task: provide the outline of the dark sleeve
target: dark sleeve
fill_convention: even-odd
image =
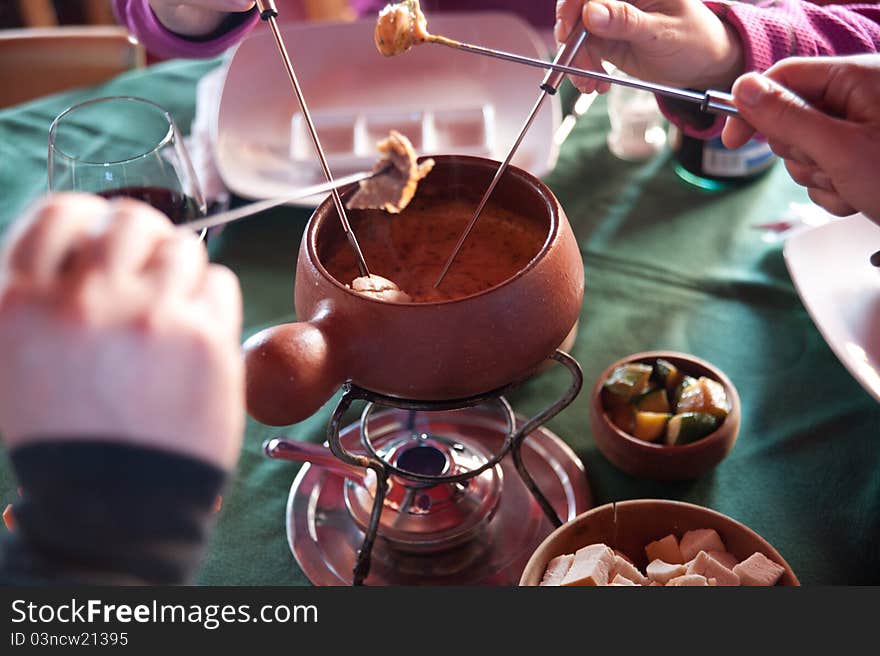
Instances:
[[[166,452],[105,441],[44,441],[13,450],[10,458],[21,489],[22,499],[13,506],[17,529],[0,549],[0,582],[20,584],[76,583],[81,584],[178,584],[190,582],[199,564],[213,520],[213,508],[226,476],[223,471],[207,463]]]

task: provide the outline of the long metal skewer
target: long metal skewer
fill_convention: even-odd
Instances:
[[[278,13],[274,0],[256,0],[261,19],[268,23],[283,61],[287,73],[302,110],[312,141],[320,161],[321,167],[328,182],[333,182],[332,174],[330,169],[300,85],[277,24],[277,17]],[[370,276],[363,254],[349,223],[344,206],[338,191],[335,187],[331,191],[332,197],[344,231],[349,243],[355,252],[359,269],[362,276]]]
[[[293,201],[329,192],[337,188],[358,182],[374,176],[375,172],[360,172],[341,178],[337,178],[332,181],[300,188],[279,197],[250,203],[230,210],[178,225],[177,229],[181,231],[192,231],[197,232],[233,222]]]
[[[738,111],[733,104],[731,94],[716,90],[696,91],[595,71],[573,67],[566,63],[554,61],[550,62],[513,53],[461,42],[445,38],[438,38],[427,41],[459,50],[543,69],[548,69],[563,73],[643,90],[692,103],[698,104],[702,110],[711,113],[733,116],[738,115]]]
[[[505,172],[517,150],[536,117],[546,97],[555,94],[563,78],[563,73],[552,69],[547,74],[541,84],[541,92],[508,153],[483,196],[472,218],[465,228],[451,254],[445,263],[434,285],[435,288],[439,287],[480,216],[495,188]],[[587,37],[587,30],[577,27],[560,47],[554,59],[554,64],[569,65]]]

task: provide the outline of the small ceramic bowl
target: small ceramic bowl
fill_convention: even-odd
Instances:
[[[548,563],[557,556],[574,552],[589,544],[604,543],[628,556],[643,573],[647,564],[644,546],[671,533],[679,537],[686,531],[707,528],[716,529],[728,551],[741,561],[758,551],[785,569],[778,585],[795,586],[801,585],[794,572],[786,561],[770,543],[745,525],[725,515],[701,506],[670,500],[644,499],[611,503],[589,510],[559,527],[543,541],[529,559],[520,580],[520,586],[538,586]]]
[[[723,460],[733,447],[738,435],[741,417],[740,400],[735,387],[726,375],[708,362],[687,354],[663,351],[637,353],[612,363],[598,378],[592,391],[590,421],[594,438],[600,450],[615,466],[634,476],[662,480],[682,480],[695,478],[710,470]],[[604,407],[601,394],[604,383],[616,367],[629,363],[652,363],[659,358],[666,359],[686,374],[695,377],[704,376],[718,381],[724,388],[731,407],[729,414],[715,431],[700,439],[689,444],[674,446],[650,442],[636,438],[617,427],[610,419]]]

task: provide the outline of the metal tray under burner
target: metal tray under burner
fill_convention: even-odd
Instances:
[[[531,553],[552,530],[552,526],[519,476],[512,459],[508,455],[497,465],[502,483],[501,497],[496,510],[476,536],[466,543],[433,553],[409,553],[399,549],[380,536],[375,543],[367,585],[515,585]],[[293,483],[288,500],[286,523],[288,540],[297,562],[314,585],[350,585],[357,553],[364,540],[364,533],[352,517],[346,504],[346,477],[309,463],[303,465]],[[592,507],[593,502],[585,472],[579,459],[561,439],[541,426],[524,439],[521,452],[526,467],[561,519],[567,521]],[[420,430],[494,453],[501,449],[507,426],[498,413],[483,407],[462,410],[425,413],[419,424]],[[407,410],[389,409],[375,413],[370,421],[370,433],[377,448],[406,432]],[[360,441],[360,425],[356,423],[345,428],[340,435],[341,443],[352,452],[364,453]]]

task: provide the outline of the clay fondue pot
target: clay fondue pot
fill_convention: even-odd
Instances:
[[[285,425],[301,421],[316,412],[345,381],[387,396],[426,401],[446,401],[482,394],[527,378],[563,341],[579,317],[584,288],[584,270],[579,249],[561,206],[548,188],[534,176],[512,166],[493,193],[493,204],[546,226],[546,239],[534,258],[516,274],[490,289],[465,297],[426,303],[391,303],[360,295],[332,277],[323,264],[331,251],[345,239],[331,198],[324,201],[311,217],[300,248],[295,283],[295,307],[299,322],[274,326],[245,342],[248,411],[257,420],[270,425]],[[498,166],[496,161],[464,156],[438,156],[433,170],[420,184],[416,197],[422,205],[460,199],[475,208]],[[396,221],[421,220],[412,205],[397,217],[371,211],[351,211],[349,217],[355,233],[370,220]],[[364,252],[369,266],[371,253]]]

